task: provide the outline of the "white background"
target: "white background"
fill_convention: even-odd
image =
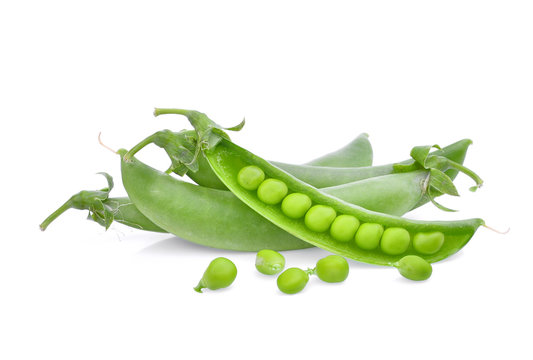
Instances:
[[[361,358],[366,359],[531,358],[532,310],[531,162],[530,132],[525,125],[533,119],[533,7],[530,1],[271,1],[267,2],[101,1],[4,1],[0,7],[0,117],[2,121],[2,230],[0,256],[0,358],[4,359],[184,359],[188,358],[285,359]],[[154,106],[196,109],[228,127],[247,117],[247,126],[232,140],[265,158],[300,163],[342,146],[362,131],[370,134],[377,165],[405,159],[412,145],[447,144],[466,137],[474,141],[465,163],[483,177],[486,185],[474,195],[467,190],[472,181],[460,175],[456,182],[463,197],[441,201],[462,211],[450,215],[427,206],[408,216],[426,219],[484,218],[492,227],[512,230],[503,236],[482,228],[462,252],[434,266],[433,278],[421,284],[404,280],[395,270],[350,262],[350,278],[341,285],[324,284],[313,278],[302,293],[289,297],[278,292],[274,278],[263,276],[254,270],[254,254],[204,248],[169,235],[145,233],[116,224],[108,231],[85,219],[87,213],[71,210],[41,233],[37,225],[74,192],[104,187],[104,179],[94,173],[105,170],[115,176],[117,187],[113,195],[122,195],[118,158],[97,144],[98,132],[111,148],[130,147],[151,133],[164,128],[179,130],[188,125],[183,117],[151,117]],[[219,255],[234,260],[240,272],[234,284],[226,290],[196,294],[193,289],[208,263]],[[288,266],[310,267],[327,252],[317,249],[284,253]],[[140,158],[163,170],[168,163],[157,148],[147,148]]]

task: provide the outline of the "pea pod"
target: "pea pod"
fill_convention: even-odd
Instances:
[[[454,221],[423,221],[407,219],[370,211],[327,194],[300,180],[263,159],[229,141],[222,128],[211,121],[203,114],[191,111],[174,109],[175,114],[186,115],[198,134],[198,149],[202,151],[214,171],[221,180],[240,200],[262,216],[291,234],[311,244],[339,255],[363,262],[391,266],[405,255],[417,255],[429,262],[434,262],[447,258],[464,247],[484,221],[478,218]],[[260,200],[256,192],[245,189],[239,184],[237,174],[246,166],[255,166],[263,170],[267,179],[273,179],[285,183],[289,193],[299,193],[308,196],[314,205],[302,219],[293,219],[284,214],[279,204],[268,204]],[[335,218],[331,213],[352,216],[362,224],[377,224],[382,226],[385,230],[379,240],[381,245],[375,249],[365,250],[357,246],[355,241],[338,241],[327,230]],[[438,232],[443,234],[445,240],[439,250],[431,254],[420,254],[412,247],[410,239],[420,233],[429,233]]]
[[[228,190],[213,172],[203,155],[195,152],[196,144],[196,132],[184,130],[180,132],[173,132],[169,130],[163,130],[150,135],[131,149],[134,154],[145,146],[152,143],[164,149],[167,153],[171,161],[171,165],[167,172],[173,172],[181,176],[186,175],[195,182],[200,185],[212,188]],[[363,133],[358,136],[345,146],[335,151],[310,162],[307,165],[321,165],[311,167],[310,174],[314,179],[324,173],[324,167],[359,167],[363,166],[368,167],[372,166],[373,151],[367,134]],[[273,162],[282,167],[287,166],[298,170],[300,167],[309,168],[305,165],[296,165]],[[338,181],[330,183],[326,182],[324,186],[331,186],[339,184]],[[350,177],[345,176],[344,179],[350,180]]]
[[[378,166],[352,167],[343,167],[304,165],[298,165],[272,161],[272,164],[290,173],[301,180],[318,188],[331,187],[379,176],[419,170],[425,170],[432,172],[443,170],[445,177],[451,182],[457,175],[459,170],[474,174],[462,166],[468,147],[472,142],[468,139],[464,139],[443,148],[432,152],[419,151],[410,155],[414,158],[397,163]],[[189,131],[173,132],[169,130],[163,130],[155,133],[142,141],[130,150],[133,154],[152,142],[165,150],[173,163],[167,172],[174,172],[181,176],[186,174],[199,185],[220,189],[227,189],[213,172],[203,154],[197,151],[197,137]],[[346,146],[339,151],[325,155],[325,159],[321,160],[319,164],[325,164],[328,158],[336,164],[348,164],[349,160],[345,156],[354,152],[350,146]],[[429,181],[429,187],[432,188],[431,197],[429,191],[416,207],[420,206],[442,193],[433,188],[437,181]],[[371,158],[372,151],[370,145],[363,147],[362,158]],[[435,162],[427,162],[428,158],[442,160],[438,164],[441,169],[434,169]],[[165,113],[171,113],[172,109],[156,109],[158,115]],[[361,136],[348,144],[353,146]]]
[[[160,232],[166,232],[143,215],[127,197],[108,197],[113,187],[112,177],[106,173],[102,173],[108,181],[108,187],[101,190],[88,191],[84,190],[74,195],[48,217],[40,226],[43,231],[58,217],[67,210],[71,208],[82,210],[89,210],[88,219],[97,222],[107,229],[113,221],[141,230]],[[137,151],[152,142],[166,151],[171,160],[172,164],[169,170],[181,175],[188,174],[190,178],[198,184],[213,188],[226,188],[214,174],[203,156],[198,158],[199,166],[187,167],[184,157],[192,161],[196,143],[196,133],[192,130],[176,133],[169,130],[163,130],[155,133],[138,144],[133,150]],[[367,134],[361,134],[348,144],[338,150],[322,156],[316,160],[323,166],[337,166],[341,164],[345,166],[358,166],[371,165],[373,152]],[[197,171],[189,171],[191,168]]]

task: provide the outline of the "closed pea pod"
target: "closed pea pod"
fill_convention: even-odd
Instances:
[[[279,253],[273,250],[267,249],[263,249],[258,252],[256,256],[256,260],[255,265],[257,270],[262,273],[266,275],[272,275],[277,274],[282,271],[285,265],[285,258]]]

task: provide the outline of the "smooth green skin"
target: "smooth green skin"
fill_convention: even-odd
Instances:
[[[344,257],[336,255],[331,255],[326,257],[319,260],[318,261],[314,270],[314,272],[322,281],[330,283],[334,283],[343,282],[348,277],[349,273],[349,267],[348,263]]]
[[[371,166],[373,159],[373,152],[372,147],[368,139],[368,134],[362,133],[348,144],[341,148],[333,152],[320,157],[307,163],[306,165],[329,167],[358,167]]]
[[[307,195],[299,193],[293,193],[286,196],[282,201],[281,208],[284,214],[291,218],[296,219],[303,217],[312,205],[312,201]]]
[[[307,284],[309,280],[309,276],[304,270],[297,268],[289,268],[279,275],[277,279],[277,285],[280,291],[286,294],[295,294],[303,290]]]
[[[409,247],[410,243],[410,235],[408,231],[403,228],[399,227],[393,227],[385,229],[383,233],[380,243],[381,250],[385,253],[391,255],[399,255],[405,253]]]
[[[427,279],[431,276],[432,272],[432,267],[430,263],[424,259],[418,256],[414,255],[409,255],[402,258],[396,263],[394,265],[399,271],[402,276],[408,279],[416,281],[422,281]]]
[[[420,255],[430,262],[435,262],[446,258],[460,250],[471,238],[478,228],[484,223],[482,219],[472,219],[452,221],[428,221],[412,220],[369,211],[358,206],[350,204],[329,195],[301,181],[257,156],[223,138],[217,145],[209,150],[204,150],[206,157],[214,171],[230,190],[244,203],[276,225],[297,237],[311,244],[331,252],[357,261],[390,266],[400,259],[400,256],[387,254],[378,249],[371,251],[365,251],[356,246],[354,242],[343,243],[332,238],[329,232],[320,233],[309,229],[302,220],[295,220],[288,217],[277,207],[270,206],[260,201],[256,195],[242,188],[236,181],[236,175],[243,166],[255,165],[263,169],[267,177],[279,179],[287,185],[291,192],[298,192],[308,195],[314,203],[331,207],[338,213],[355,216],[361,223],[380,223],[384,228],[399,227],[407,230],[411,236],[421,232],[441,231],[445,236],[445,242],[439,252],[429,255]],[[413,254],[415,250],[410,247],[404,255]]]
[[[203,187],[182,181],[165,173],[152,168],[132,157],[129,161],[121,160],[122,180],[123,184],[130,198],[139,210],[143,214],[158,226],[181,238],[202,245],[222,249],[256,252],[266,248],[278,251],[307,248],[311,245],[282,230],[253,211],[230,192],[226,191]]]
[[[198,284],[194,289],[194,290],[202,294],[202,289],[206,288],[210,290],[215,290],[228,287],[233,283],[237,275],[237,269],[234,263],[229,259],[222,257],[218,257],[211,261]]]
[[[357,230],[360,225],[359,221],[354,217],[350,215],[338,215],[335,219],[331,225],[330,229],[330,233],[333,238],[338,241],[347,242],[353,240]]]
[[[419,233],[414,236],[413,241],[413,246],[416,251],[423,254],[432,254],[440,250],[440,249],[444,243],[444,235],[439,232],[434,232],[432,233]]]
[[[372,167],[373,153],[372,147],[368,139],[368,135],[363,133],[359,135],[353,140],[342,148],[322,156],[303,165],[294,165],[277,162],[272,162],[282,167],[291,166],[297,167],[306,165],[311,166],[315,166],[316,175],[319,176],[318,171],[323,172],[325,167]],[[227,188],[214,173],[208,163],[203,154],[200,154],[198,158],[199,169],[195,172],[190,171],[186,175],[199,185],[213,188],[227,190]],[[334,186],[339,183],[333,183],[326,186]]]
[[[344,168],[330,167],[326,169],[322,167],[303,165],[296,165],[274,162],[270,163],[302,181],[317,188],[323,188],[340,185],[352,182],[395,173],[394,164],[389,164],[378,166],[373,166],[353,168]],[[473,142],[468,139],[464,139],[431,153],[444,156],[454,161],[462,164],[468,147]],[[445,172],[452,180],[456,177],[458,172],[456,170],[450,169]],[[404,164],[410,162],[410,159],[399,163]]]
[[[274,275],[280,273],[284,269],[285,265],[285,258],[281,254],[276,251],[268,249],[264,249],[257,252],[255,264],[257,270],[261,273],[267,275]]]
[[[260,200],[265,203],[271,205],[277,204],[281,202],[288,193],[288,189],[285,183],[280,180],[276,179],[267,179],[259,185],[257,191],[257,195]]]
[[[241,170],[238,175],[238,181],[240,185],[244,188],[248,190],[257,190],[257,189],[265,179],[265,175],[263,171],[259,168],[255,166],[249,166],[242,169]]]
[[[383,226],[381,224],[373,223],[363,223],[359,228],[355,236],[355,244],[360,248],[364,250],[375,250],[379,245],[380,240],[384,230]]]
[[[336,211],[332,207],[324,205],[313,205],[306,214],[304,222],[306,227],[315,232],[323,232],[327,231],[332,223],[335,219],[336,215]]]

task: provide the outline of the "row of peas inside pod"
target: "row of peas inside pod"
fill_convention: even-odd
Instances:
[[[289,193],[289,189],[283,181],[273,178],[265,179],[265,174],[262,169],[254,165],[250,165],[242,168],[238,174],[237,183],[245,189],[251,191],[257,191],[257,196],[264,204],[275,205],[281,203],[281,211],[288,217],[292,219],[303,219],[305,226],[312,231],[319,233],[329,232],[330,236],[337,241],[347,243],[352,241],[360,248],[364,250],[374,250],[379,248],[382,252],[388,255],[400,255],[406,252],[411,245],[418,253],[428,255],[438,252],[444,243],[444,234],[438,231],[430,232],[418,232],[411,241],[411,235],[406,229],[399,227],[392,227],[385,229],[381,224],[368,222],[362,224],[354,215],[338,214],[336,210],[330,206],[319,204],[314,204],[308,195],[297,192]]]
[[[256,254],[255,268],[261,273],[267,275],[277,275],[277,286],[280,291],[286,294],[297,294],[306,287],[310,275],[316,275],[320,280],[330,283],[340,283],[347,279],[349,272],[349,264],[344,257],[337,255],[330,255],[318,260],[314,268],[305,270],[295,267],[284,270],[286,261],[283,255],[276,251],[268,249],[263,249]],[[210,263],[194,290],[201,293],[203,289],[215,290],[228,287],[233,283],[237,275],[237,268],[231,260],[219,256]],[[432,270],[431,264],[422,258],[415,255],[407,255],[395,264],[401,275],[408,279],[417,281],[426,280],[431,276]]]

